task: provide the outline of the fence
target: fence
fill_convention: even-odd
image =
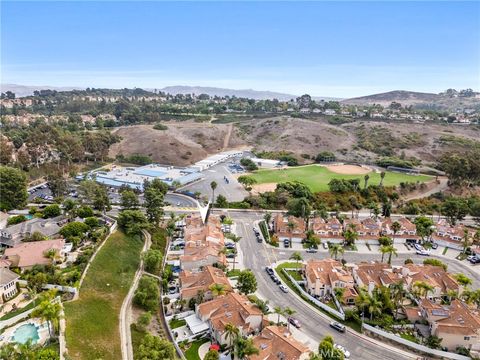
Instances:
[[[345,315],[341,306],[339,306],[340,311],[338,311],[325,304],[313,297],[304,290],[288,273],[289,270],[298,270],[293,268],[287,269],[289,268],[283,268],[282,270],[284,274],[297,289],[301,294],[302,296],[306,298],[311,302],[325,311],[329,313],[342,320],[345,320]],[[336,301],[337,306],[340,305]]]
[[[470,357],[465,356],[454,353],[438,350],[432,349],[426,346],[414,343],[414,342],[407,340],[388,332],[376,328],[367,324],[363,323],[361,328],[383,337],[418,351],[428,354],[436,356],[442,358],[458,360],[470,360]]]
[[[66,292],[74,294],[76,294],[78,290],[74,287],[57,285],[55,284],[46,284],[42,286],[42,289],[48,290],[55,289],[61,292]],[[29,283],[25,280],[18,280],[18,283],[23,286],[27,286],[28,284]]]

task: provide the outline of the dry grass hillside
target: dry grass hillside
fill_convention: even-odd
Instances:
[[[373,161],[386,153],[397,156],[415,157],[427,165],[447,151],[464,149],[474,146],[479,146],[480,132],[478,127],[457,125],[422,124],[394,122],[366,121],[361,120],[341,125],[332,125],[322,118],[312,120],[281,116],[266,119],[251,119],[229,124],[216,124],[192,122],[166,122],[168,129],[164,131],[156,130],[150,125],[140,125],[119,128],[114,132],[122,137],[121,142],[113,145],[110,150],[110,156],[121,154],[126,155],[138,153],[151,156],[154,161],[164,163],[179,165],[188,165],[220,151],[240,147],[263,151],[292,151],[301,161],[303,153],[313,157],[323,150],[333,151],[340,160],[356,160],[360,162]]]
[[[170,122],[166,123],[168,130],[155,130],[152,125],[141,125],[122,127],[115,130],[114,134],[121,136],[122,140],[111,147],[109,153],[110,158],[120,154],[126,155],[139,154],[149,155],[156,162],[182,166],[191,164],[204,158],[211,154],[217,153],[225,149],[236,147],[244,143],[238,140],[232,132],[227,145],[225,141],[231,125],[188,122],[184,122]]]

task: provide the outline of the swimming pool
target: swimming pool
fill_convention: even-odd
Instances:
[[[29,340],[31,340],[33,344],[37,343],[39,339],[39,336],[37,328],[34,324],[29,323],[27,324],[22,325],[16,329],[13,335],[13,340],[18,343],[24,344]]]

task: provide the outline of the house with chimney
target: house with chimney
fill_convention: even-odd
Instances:
[[[339,220],[335,217],[331,217],[326,220],[320,217],[315,217],[309,221],[309,225],[314,234],[318,236],[320,239],[328,241],[343,240],[342,234],[343,230],[343,227]]]
[[[387,287],[404,280],[399,270],[392,268],[389,264],[377,262],[369,263],[363,262],[355,265],[352,269],[352,274],[357,288],[366,288],[369,294],[371,295],[374,289],[382,286]]]
[[[215,284],[219,284],[222,285],[226,293],[234,291],[229,282],[227,277],[221,269],[208,265],[201,270],[196,272],[185,270],[181,272],[179,278],[181,290],[180,291],[180,297],[188,302],[191,299],[200,297],[205,301],[211,300],[213,297],[210,287]]]
[[[245,295],[232,292],[203,303],[196,306],[196,313],[197,317],[200,321],[208,323],[209,330],[212,337],[218,344],[226,345],[230,345],[231,339],[227,339],[225,328],[227,324],[231,324],[239,329],[240,336],[247,336],[260,333],[263,327],[263,314],[258,307],[251,303]]]
[[[301,243],[305,239],[306,235],[306,225],[304,219],[279,213],[274,217],[273,224],[273,228],[275,233],[281,242],[286,239],[296,243]]]
[[[253,345],[259,350],[258,354],[251,355],[246,358],[249,360],[305,360],[309,358],[311,352],[307,346],[294,338],[288,327],[271,325],[264,328],[261,333],[253,337]]]
[[[355,289],[355,284],[354,279],[350,272],[344,268],[341,262],[333,259],[324,259],[320,260],[314,259],[309,259],[304,266],[304,273],[306,284],[306,290],[312,296],[320,298],[328,296],[333,296],[335,287],[344,289],[342,299],[337,299],[347,305],[353,305],[358,295],[357,291]]]

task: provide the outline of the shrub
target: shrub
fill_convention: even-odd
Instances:
[[[23,215],[19,215],[8,218],[7,222],[7,225],[14,225],[25,221],[28,219]]]
[[[95,214],[94,213],[93,209],[87,206],[82,206],[77,210],[77,214],[80,218],[84,218],[91,217]]]
[[[61,210],[59,205],[57,204],[53,204],[44,208],[43,213],[43,217],[46,218],[50,218],[58,216],[61,214]]]
[[[89,226],[84,223],[78,222],[71,222],[66,225],[61,229],[59,233],[68,240],[70,240],[75,237],[80,237],[81,239],[88,230],[89,230]]]
[[[87,217],[84,222],[85,222],[86,226],[87,225],[91,228],[95,228],[99,226],[99,219],[95,217]]]
[[[158,130],[164,131],[168,129],[168,127],[167,126],[160,123],[158,123],[153,126],[153,129]]]
[[[137,290],[135,292],[133,300],[135,304],[149,311],[156,311],[159,305],[158,303],[159,295],[160,297],[159,287],[156,279],[148,276],[142,276],[139,283]]]

